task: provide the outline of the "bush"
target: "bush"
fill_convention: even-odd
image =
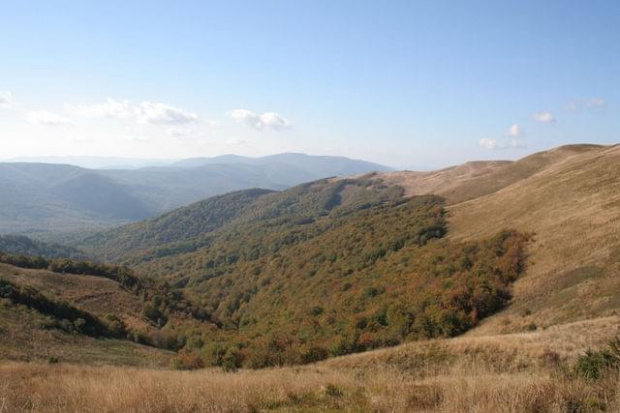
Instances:
[[[244,355],[236,348],[233,347],[228,349],[222,359],[221,366],[224,371],[231,372],[235,372],[242,366],[245,359]]]
[[[620,365],[619,359],[607,350],[603,350],[596,352],[588,350],[583,354],[578,357],[574,370],[575,375],[588,381],[595,381],[601,378],[605,372],[618,369]]]
[[[343,396],[344,392],[342,388],[338,386],[331,383],[327,383],[325,387],[325,395],[329,397],[339,398]]]
[[[195,370],[204,368],[205,366],[204,360],[202,358],[198,353],[191,351],[181,350],[177,355],[173,361],[173,368],[180,370]]]
[[[311,347],[301,355],[301,360],[302,364],[308,364],[313,363],[327,359],[329,356],[329,351],[322,347],[316,346]]]

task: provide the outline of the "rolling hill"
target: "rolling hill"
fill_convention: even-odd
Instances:
[[[527,275],[516,283],[514,302],[510,309],[487,321],[484,326],[476,330],[477,334],[521,331],[532,323],[545,327],[562,323],[612,315],[619,309],[620,291],[616,276],[618,269],[620,198],[620,173],[617,166],[620,161],[620,146],[570,145],[529,156],[516,162],[491,162],[471,163],[441,171],[423,174],[403,172],[377,176],[384,181],[401,185],[409,195],[433,193],[443,196],[448,200],[448,206],[451,237],[457,240],[476,239],[492,234],[496,228],[508,226],[519,231],[535,234],[535,241],[529,247],[531,257]]]
[[[284,154],[255,159],[230,156],[217,158],[184,161],[175,166],[165,166],[128,170],[93,170],[74,166],[39,163],[0,163],[0,193],[9,195],[0,198],[0,233],[50,231],[54,232],[92,230],[115,226],[155,216],[208,197],[233,191],[256,187],[279,190],[304,182],[332,176],[354,174],[373,171],[385,171],[389,168],[366,162],[336,157],[318,157],[299,154]]]
[[[613,228],[617,228],[617,198],[620,184],[615,166],[619,159],[618,146],[574,145],[535,154],[518,161],[475,162],[434,172],[375,173],[352,179],[331,179],[303,185],[281,192],[240,192],[209,199],[158,218],[93,236],[79,246],[103,258],[122,261],[156,277],[165,279],[196,297],[209,312],[230,328],[261,331],[284,330],[276,318],[283,317],[303,326],[304,312],[329,313],[318,297],[333,297],[334,292],[322,288],[342,288],[343,283],[352,285],[352,292],[396,284],[395,280],[387,281],[395,269],[389,263],[401,254],[398,250],[381,256],[367,272],[358,260],[374,251],[356,249],[355,243],[362,235],[352,222],[372,222],[375,213],[383,217],[365,230],[384,233],[385,239],[371,237],[363,241],[381,251],[388,243],[400,243],[398,233],[408,234],[407,216],[415,217],[413,210],[390,224],[389,214],[403,210],[421,196],[441,195],[437,200],[446,210],[446,242],[463,243],[488,241],[502,229],[513,229],[521,234],[529,234],[527,272],[515,282],[513,301],[507,309],[485,320],[468,335],[514,333],[612,315],[618,310],[617,257],[620,241]],[[381,308],[358,304],[358,312],[347,316],[354,318]],[[434,254],[442,255],[442,248],[459,248],[433,241]],[[407,264],[404,271],[429,272],[416,265]],[[419,262],[427,259],[423,252],[410,252]],[[337,299],[327,298],[328,302],[345,302],[347,293]],[[334,312],[346,316],[348,309],[340,308]],[[298,307],[292,313],[288,309],[294,302]]]
[[[323,179],[279,192],[252,190],[237,192],[208,199],[157,218],[95,235],[84,240],[79,246],[92,255],[123,262],[187,292],[226,331],[215,337],[200,336],[200,340],[209,350],[215,341],[225,348],[243,347],[243,364],[256,367],[285,363],[297,363],[394,344],[407,340],[459,334],[473,327],[483,318],[501,309],[510,298],[510,285],[524,269],[526,236],[506,230],[476,242],[456,243],[443,239],[447,231],[442,198],[430,196],[404,198],[402,189],[371,179]]]
[[[316,362],[310,366],[229,373],[213,370],[192,374],[146,370],[37,367],[0,368],[0,377],[62,377],[68,384],[82,377],[89,377],[88,397],[96,398],[101,387],[123,396],[124,403],[139,406],[131,395],[139,390],[144,399],[166,411],[182,404],[199,411],[206,403],[225,410],[313,410],[356,409],[370,411],[616,411],[620,403],[617,382],[617,355],[608,343],[617,336],[620,310],[619,260],[620,146],[573,145],[535,154],[518,161],[475,162],[435,172],[374,173],[354,178],[321,180],[279,192],[263,190],[240,191],[205,200],[159,217],[83,238],[79,245],[91,254],[127,264],[182,293],[205,312],[209,327],[178,324],[172,331],[183,336],[183,350],[175,357],[230,369]],[[60,274],[19,276],[23,270],[4,265],[4,279],[46,291],[53,297],[71,299],[71,292],[58,293],[49,279]],[[30,381],[18,380],[10,387],[29,395]],[[4,305],[10,323],[27,315]],[[42,380],[35,389],[48,398],[53,387]],[[112,410],[129,405],[105,399],[100,402]],[[140,381],[140,389],[126,390],[121,380]],[[11,407],[27,399],[8,395]],[[13,345],[10,358],[25,356]],[[100,360],[111,364],[113,350]],[[79,396],[74,392],[65,397],[68,404]],[[116,301],[118,309],[130,305]]]

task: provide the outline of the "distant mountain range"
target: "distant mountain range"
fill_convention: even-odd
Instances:
[[[135,169],[88,169],[70,165],[42,163],[0,163],[0,226],[0,232],[69,231],[103,228],[148,218],[208,197],[233,191],[254,188],[281,190],[301,183],[333,176],[345,176],[367,173],[373,171],[390,171],[387,166],[347,158],[287,153],[259,158],[250,158],[232,155],[210,158],[197,158],[178,161],[168,165]]]

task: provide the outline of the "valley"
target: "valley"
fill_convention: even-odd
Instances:
[[[103,411],[201,411],[210,405],[217,411],[472,411],[614,411],[620,408],[615,354],[609,344],[619,335],[620,289],[618,282],[620,239],[620,152],[618,146],[573,145],[538,153],[515,162],[477,162],[433,172],[374,172],[351,177],[322,179],[281,191],[251,189],[216,196],[147,220],[74,238],[67,247],[13,238],[0,239],[14,248],[1,258],[0,281],[4,282],[0,348],[0,397],[10,411],[19,405],[50,406],[55,385],[45,378],[56,377],[65,391],[58,400],[66,411],[79,411],[79,399],[97,400]],[[124,330],[123,336],[93,337],[11,297],[5,285],[66,304],[101,320],[121,320]],[[98,388],[119,395],[115,399],[101,398]],[[104,268],[81,260],[85,259],[114,263]],[[118,276],[120,268],[127,268],[130,283]],[[40,255],[48,258],[29,261],[19,255]],[[87,384],[76,386],[80,377],[89,377]],[[70,261],[59,258],[68,253],[76,254]]]

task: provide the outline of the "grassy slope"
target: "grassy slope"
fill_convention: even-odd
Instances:
[[[451,185],[442,193],[453,203],[448,208],[450,237],[457,240],[484,238],[499,228],[508,226],[524,232],[535,233],[535,241],[529,245],[528,271],[515,283],[512,303],[504,310],[486,319],[478,326],[459,338],[421,343],[410,343],[399,347],[344,357],[328,362],[333,367],[362,367],[379,361],[398,366],[431,347],[454,353],[460,358],[473,354],[485,354],[490,358],[513,358],[513,369],[528,368],[528,360],[539,363],[544,351],[554,351],[569,360],[589,348],[598,348],[619,334],[618,327],[620,308],[620,280],[617,276],[620,266],[620,171],[620,146],[577,145],[559,148],[500,166],[480,163],[477,172],[472,172],[471,165],[464,168],[471,173],[457,185]],[[410,181],[404,186],[411,195],[435,189],[418,186],[419,174],[397,173],[396,179]],[[461,197],[451,198],[449,194],[461,193],[461,187],[469,187],[476,183],[482,196],[460,203]],[[494,174],[504,177],[509,175],[519,177],[498,190]]]
[[[45,360],[53,356],[62,361],[79,363],[154,366],[169,365],[173,353],[120,340],[104,339],[95,339],[75,333],[71,334],[61,330],[43,327],[47,324],[45,318],[39,313],[22,306],[9,305],[5,300],[0,309],[0,359],[27,360]],[[124,321],[128,327],[142,331],[150,331],[154,328],[144,321],[141,312],[143,307],[140,298],[120,288],[118,284],[106,278],[53,273],[48,271],[23,269],[0,263],[0,279],[6,280],[20,286],[35,288],[54,300],[67,302],[76,307],[99,317],[109,314],[115,314]]]
[[[394,349],[377,351],[334,359],[311,366],[225,373],[218,369],[185,372],[145,369],[62,365],[56,366],[8,363],[0,366],[0,399],[7,411],[20,410],[25,406],[37,411],[82,412],[85,406],[91,406],[90,411],[112,412],[121,411],[144,412],[254,412],[258,411],[299,412],[369,411],[378,412],[583,412],[618,411],[620,407],[620,394],[617,377],[612,375],[593,383],[570,377],[565,371],[566,363],[576,352],[573,345],[598,345],[589,333],[607,330],[618,323],[618,317],[610,319],[579,323],[534,333],[493,337],[469,337],[407,344]],[[548,343],[558,344],[561,352],[559,360],[549,356]]]
[[[401,184],[409,195],[433,192],[446,197],[449,203],[450,236],[454,239],[479,239],[495,232],[497,228],[508,227],[524,232],[536,233],[535,241],[530,247],[530,256],[528,274],[516,283],[513,303],[509,309],[487,321],[484,327],[476,329],[476,335],[520,331],[530,324],[545,326],[611,314],[620,309],[619,281],[613,275],[617,273],[620,254],[620,238],[618,234],[618,218],[620,210],[620,174],[617,167],[620,157],[620,146],[571,145],[535,154],[516,162],[476,162],[428,174],[402,172],[382,177],[385,181]],[[519,317],[525,313],[533,313],[527,317]]]
[[[4,303],[0,303],[0,360],[33,361],[44,362],[53,357],[62,362],[93,365],[108,365],[154,367],[169,366],[173,357],[173,353],[168,352],[126,341],[110,339],[97,339],[81,335],[68,333],[60,330],[42,328],[43,321],[40,314],[22,307],[7,307]]]
[[[377,174],[377,176],[388,184],[396,184],[402,186],[408,196],[430,194],[441,195],[454,204],[488,195],[534,175],[569,157],[587,153],[605,148],[598,145],[585,145],[571,145],[558,148],[554,150],[541,152],[529,156],[515,162],[507,161],[481,161],[471,162],[437,171],[425,172],[414,172],[404,171],[387,174]]]
[[[118,316],[130,327],[145,331],[150,329],[149,324],[144,321],[141,315],[143,304],[139,297],[121,288],[118,283],[106,278],[71,274],[59,274],[44,270],[32,270],[19,268],[4,264],[0,264],[0,278],[14,283],[21,286],[31,286],[44,292],[46,296],[71,303],[78,308],[100,317],[106,314],[112,314]]]
[[[550,153],[559,159],[540,172],[487,196],[453,206],[450,212],[452,233],[455,238],[478,238],[492,232],[493,227],[508,224],[521,231],[534,232],[536,241],[530,247],[530,266],[526,275],[516,283],[514,303],[507,311],[495,317],[479,330],[478,334],[519,331],[526,322],[544,326],[615,314],[620,308],[620,280],[616,275],[619,269],[620,247],[619,221],[620,211],[620,146],[610,147],[592,147],[579,153],[568,153],[561,148]],[[532,312],[525,320],[520,314]]]

